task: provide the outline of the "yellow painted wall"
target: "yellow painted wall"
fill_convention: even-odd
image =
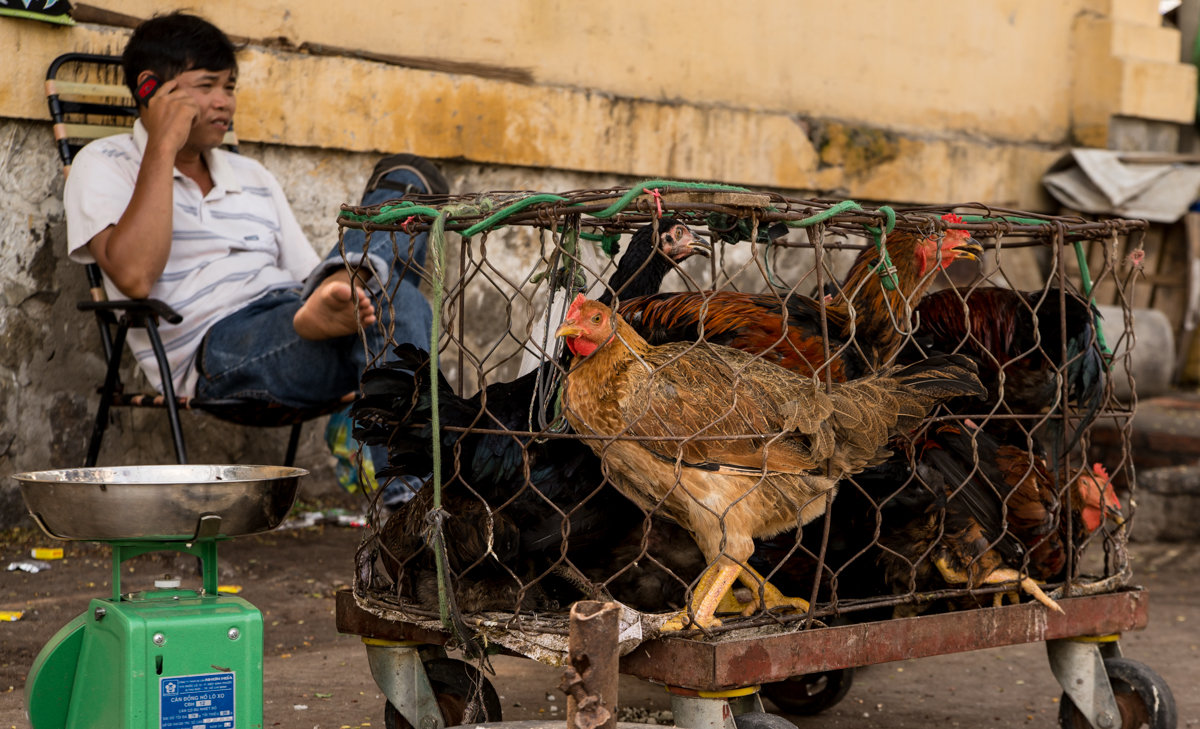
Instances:
[[[295,46],[310,42],[395,54],[443,58],[530,69],[538,84],[587,89],[638,99],[669,100],[817,116],[934,132],[959,131],[1018,141],[1061,139],[1068,125],[1070,29],[1079,3],[1019,0],[888,2],[881,0],[763,0],[739,4],[721,0],[618,0],[604,3],[540,0],[488,2],[481,0],[344,4],[331,13],[329,2],[284,0],[250,3],[233,0],[205,2],[203,12],[230,33],[257,38],[282,37]],[[121,11],[144,17],[166,6],[188,6],[187,2],[124,0]]]
[[[406,2],[334,6],[315,0],[210,0],[202,11],[231,34],[254,39],[243,52],[238,132],[243,140],[364,152],[407,150],[483,163],[630,175],[713,180],[894,202],[943,202],[966,199],[1024,207],[1045,207],[1039,176],[1075,140],[1104,147],[1112,114],[1164,121],[1189,122],[1194,107],[1195,69],[1178,63],[1178,33],[1159,27],[1155,0],[1005,0],[884,2],[880,0],[762,0],[738,5],[721,0],[616,1],[600,4],[545,0]],[[17,48],[8,82],[0,90],[0,117],[45,119],[38,83],[49,60],[64,50],[119,51],[128,30],[89,25],[66,28],[0,18],[0,47]],[[410,68],[348,57],[306,54],[305,44],[525,69],[533,76],[531,85]],[[111,8],[138,17],[190,4],[181,0],[125,0]]]

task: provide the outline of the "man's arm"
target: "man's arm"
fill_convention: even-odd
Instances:
[[[195,101],[186,93],[174,92],[177,82],[173,80],[165,83],[142,111],[141,119],[148,132],[148,141],[130,202],[118,221],[93,237],[87,246],[97,263],[122,293],[131,298],[145,298],[164,270],[171,251],[173,208],[173,172],[178,154],[185,144],[199,109]]]

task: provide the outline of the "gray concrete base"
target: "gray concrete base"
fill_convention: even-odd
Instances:
[[[1194,464],[1150,469],[1138,472],[1135,492],[1136,510],[1130,533],[1131,540],[1147,542],[1154,541],[1180,541],[1200,539],[1200,462]]]

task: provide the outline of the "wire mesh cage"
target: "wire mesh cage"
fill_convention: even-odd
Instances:
[[[447,629],[463,642],[485,637],[530,655],[565,638],[568,606],[578,599],[614,599],[628,608],[623,637],[635,642],[666,631],[698,636],[742,629],[797,630],[838,620],[871,620],[1036,599],[1052,611],[1061,597],[1118,590],[1131,576],[1125,550],[1134,471],[1127,441],[1135,403],[1117,401],[1111,385],[1134,342],[1129,308],[1137,265],[1115,258],[1118,241],[1137,247],[1145,222],[1045,216],[973,204],[897,209],[833,200],[807,200],[731,186],[652,181],[634,187],[561,193],[497,192],[468,196],[409,198],[370,208],[343,207],[341,229],[386,237],[407,274],[433,304],[434,322],[426,342],[398,342],[394,322],[380,322],[354,414],[356,438],[388,455],[379,480],[418,477],[426,485],[390,516],[375,511],[357,559],[355,600],[375,615]],[[1088,299],[1097,284],[1119,291],[1124,321],[1101,320]],[[1090,432],[1098,426],[1119,432],[1120,449],[1092,452]],[[428,234],[427,261],[410,262],[412,236]],[[398,297],[400,282],[393,277],[379,296]]]

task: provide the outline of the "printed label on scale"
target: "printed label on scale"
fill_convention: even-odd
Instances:
[[[160,679],[160,729],[234,729],[235,673],[218,673],[184,676],[164,677]]]

